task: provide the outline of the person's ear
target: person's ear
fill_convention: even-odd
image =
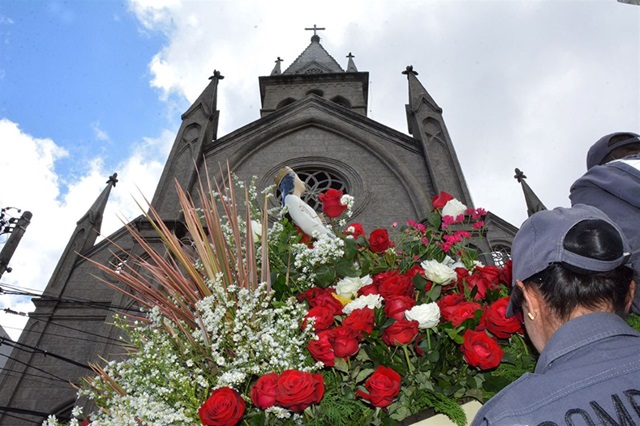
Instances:
[[[540,293],[531,286],[525,286],[520,280],[516,280],[516,285],[521,289],[524,298],[522,307],[524,316],[533,322],[541,313]]]
[[[627,296],[626,304],[625,308],[625,312],[630,312],[631,307],[634,300],[635,292],[636,288],[635,281],[632,280],[630,284],[629,289]]]

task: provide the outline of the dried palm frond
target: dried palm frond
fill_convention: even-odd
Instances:
[[[185,336],[188,341],[193,341],[193,330],[200,329],[204,338],[209,339],[194,304],[216,291],[226,291],[229,284],[253,290],[261,281],[269,286],[268,247],[266,226],[268,222],[266,208],[262,210],[261,272],[251,229],[251,211],[248,207],[250,202],[247,190],[243,195],[244,209],[239,208],[237,195],[234,189],[231,172],[228,168],[221,186],[217,183],[213,187],[210,178],[201,179],[197,191],[198,204],[176,183],[179,202],[190,245],[186,245],[175,233],[171,223],[167,223],[145,198],[149,210],[144,215],[161,241],[160,247],[130,223],[125,226],[144,253],[145,257],[139,256],[131,258],[118,269],[87,259],[121,285],[102,279],[106,284],[130,297],[146,310],[158,309],[162,316],[173,323],[171,333],[177,335],[176,340]],[[239,215],[241,210],[245,210],[244,226]],[[114,243],[116,249],[123,250]]]

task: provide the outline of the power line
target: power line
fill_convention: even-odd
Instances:
[[[57,379],[66,383],[70,383],[70,381],[62,378],[52,373],[48,372],[47,371],[31,365],[20,360],[16,358],[6,355],[4,355],[7,359],[12,360],[18,363],[26,366],[26,367],[34,369],[43,373],[51,376]]]
[[[109,340],[120,343],[123,341],[109,337],[106,337],[95,333],[61,324],[51,320],[47,321],[32,317],[29,318],[35,321],[54,325],[58,327],[68,329],[73,331],[90,335],[104,339]],[[2,310],[6,313],[21,316],[29,316],[25,313],[15,311],[9,308],[5,308]]]
[[[103,303],[93,301],[86,299],[63,298],[44,295],[21,290],[14,290],[10,289],[7,291],[2,287],[13,287],[3,284],[0,288],[0,294],[36,297],[42,300],[51,301],[56,301],[69,304],[75,304],[83,306],[87,306],[114,312],[125,311],[129,311],[140,312],[139,308],[133,308],[121,306],[114,306],[107,302]]]
[[[58,354],[29,345],[13,341],[0,336],[0,345],[5,344],[23,351],[34,354],[41,354],[46,357],[48,356],[73,365],[93,371],[89,366],[76,361]]]
[[[24,375],[26,380],[47,385],[49,385],[52,383],[41,381],[44,380],[52,381],[56,382],[61,380],[47,377],[31,373],[21,372],[17,370],[7,369],[6,366],[2,369],[2,373],[9,377],[17,378],[18,379],[22,379]],[[38,380],[31,378],[32,377],[38,378],[43,380]],[[68,383],[68,380],[63,382]],[[15,374],[9,374],[11,373],[17,373]]]
[[[62,337],[68,339],[78,340],[85,341],[91,343],[104,343],[97,340],[83,338],[78,336],[67,335],[55,333],[47,331],[47,336]],[[22,329],[17,327],[5,326],[1,326],[6,330],[21,330],[27,333],[38,333],[42,334],[44,331],[36,330],[32,330]],[[107,337],[100,337],[101,339],[108,340],[112,340],[119,343],[124,343],[120,340]]]

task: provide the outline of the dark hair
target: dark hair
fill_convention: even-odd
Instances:
[[[596,309],[603,306],[610,306],[617,314],[624,315],[626,306],[630,283],[633,277],[633,270],[623,265],[606,272],[597,272],[581,269],[565,263],[553,263],[544,270],[524,280],[525,286],[534,285],[560,320],[567,321],[576,308],[581,307]],[[623,254],[622,238],[616,228],[605,221],[597,219],[579,222],[566,235],[563,246],[569,251],[592,258],[606,261],[616,259]],[[515,306],[521,306],[523,295],[519,288],[514,286]]]
[[[599,164],[602,165],[614,160],[623,158],[633,154],[640,153],[640,142],[636,143],[632,143],[616,148],[612,150],[601,160]],[[618,143],[629,139],[636,138],[637,140],[637,135],[630,133],[622,133],[612,137],[608,142],[607,146],[613,146]]]

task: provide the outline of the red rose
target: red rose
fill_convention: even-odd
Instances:
[[[297,299],[301,302],[306,300],[310,307],[316,306],[317,305],[313,302],[318,296],[327,292],[332,292],[332,290],[327,288],[328,289],[317,287],[313,287],[297,295]]]
[[[366,234],[363,227],[360,223],[354,223],[349,225],[348,225],[345,231],[345,235],[350,235],[355,239],[362,235],[366,238]]]
[[[342,326],[352,331],[356,336],[361,337],[363,331],[368,334],[373,333],[374,321],[374,313],[373,309],[366,307],[353,310],[342,322]]]
[[[397,273],[396,271],[390,271],[390,273],[382,273],[386,275],[377,278],[379,294],[385,299],[391,298],[395,296],[405,296],[412,297],[414,293],[415,288],[410,278],[405,275]]]
[[[507,318],[505,317],[507,307],[509,302],[509,297],[504,297],[491,304],[487,309],[485,313],[485,326],[492,334],[498,338],[505,339],[509,338],[513,334],[518,333],[523,334],[522,323],[514,316]]]
[[[251,399],[254,405],[263,410],[273,406],[276,402],[277,388],[277,384],[279,376],[277,373],[270,373],[260,377],[251,390]]]
[[[370,233],[369,242],[370,248],[373,252],[380,253],[384,252],[390,247],[391,243],[389,239],[388,233],[386,229],[377,229]]]
[[[414,265],[408,270],[404,274],[412,280],[416,275],[420,275],[424,278],[426,279],[424,269],[421,265],[417,264],[415,265]]]
[[[385,299],[384,312],[389,318],[393,318],[397,320],[405,319],[404,313],[416,305],[416,301],[412,298],[407,296],[393,296]]]
[[[383,408],[388,406],[392,403],[394,398],[399,394],[401,382],[401,376],[391,368],[380,365],[369,378],[365,383],[365,387],[369,393],[368,395],[361,390],[356,391],[356,395],[369,401],[374,406]]]
[[[335,291],[331,290],[318,295],[312,302],[312,307],[319,306],[325,307],[334,315],[338,315],[342,313],[343,307],[342,303],[335,297],[334,298]]]
[[[296,370],[287,370],[280,374],[277,384],[277,388],[276,405],[280,406],[294,412],[301,412],[311,405],[320,402],[324,394],[324,383],[322,375],[309,373]]]
[[[398,346],[408,344],[415,338],[418,333],[418,328],[419,324],[418,321],[411,321],[403,319],[393,323],[383,331],[381,338],[388,346]]]
[[[503,268],[500,269],[499,278],[498,276],[498,281],[505,284],[507,287],[511,288],[512,286],[512,261],[510,258],[505,264]]]
[[[440,299],[437,303],[441,311],[445,309],[446,308],[457,305],[463,301],[464,301],[464,299],[463,295],[457,293],[453,293],[445,296]]]
[[[333,367],[335,364],[335,356],[332,345],[329,340],[332,330],[326,330],[317,334],[317,339],[312,339],[307,346],[307,348],[315,360],[321,362],[328,367]]]
[[[300,240],[299,241],[300,244],[304,244],[308,246],[312,246],[313,238],[309,235],[304,232],[299,226],[294,224],[294,226],[298,232],[301,236]]]
[[[467,363],[482,370],[487,370],[497,367],[500,363],[504,353],[502,349],[495,338],[490,337],[486,332],[477,332],[469,329],[463,334],[464,342],[461,347],[461,350]]]
[[[379,286],[383,281],[390,277],[393,277],[400,274],[395,270],[387,270],[389,271],[382,272],[377,274],[372,277],[373,283],[374,284]]]
[[[207,400],[198,410],[202,424],[208,426],[232,426],[238,424],[241,420],[245,411],[245,402],[238,392],[228,387],[223,387],[213,391],[211,396]]]
[[[466,268],[460,267],[456,267],[455,270],[457,278],[457,283],[459,283],[459,287],[461,287],[462,280],[469,276],[469,272]],[[462,290],[463,289],[459,290],[462,291]]]
[[[358,296],[364,296],[372,294],[379,294],[378,290],[378,286],[376,283],[372,283],[362,287],[358,290]]]
[[[308,318],[312,317],[316,318],[315,319],[314,329],[316,332],[328,329],[333,325],[334,321],[334,310],[325,306],[317,306],[310,308],[303,321],[302,328],[306,328]]]
[[[332,345],[335,357],[342,358],[346,358],[356,354],[359,350],[358,333],[354,333],[351,329],[341,326],[342,327],[337,327],[331,330],[331,334],[329,336],[329,341]]]
[[[321,201],[323,213],[327,216],[331,218],[337,218],[347,209],[347,205],[342,205],[341,198],[343,195],[342,191],[331,188],[322,194],[318,195],[318,200]]]
[[[442,309],[441,307],[441,315],[445,321],[451,321],[455,328],[461,325],[463,321],[470,318],[474,318],[475,312],[481,308],[480,304],[473,302],[462,301],[456,305],[449,306]]]
[[[485,267],[477,266],[474,270],[472,275],[467,276],[464,280],[469,290],[473,290],[474,286],[478,289],[474,299],[479,300],[485,298],[487,289],[495,289],[499,288],[499,281],[500,269],[494,266],[483,266]],[[459,280],[459,284],[463,283]],[[461,287],[461,291],[463,291]]]
[[[434,210],[442,209],[447,203],[449,201],[453,199],[455,197],[443,191],[437,195],[432,198],[432,205]]]

